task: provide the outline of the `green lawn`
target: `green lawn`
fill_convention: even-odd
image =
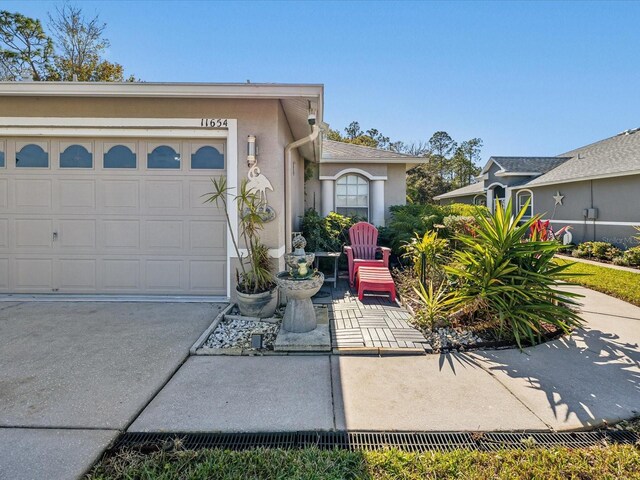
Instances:
[[[409,453],[393,450],[374,452],[352,452],[341,450],[324,451],[313,448],[297,450],[260,449],[237,452],[218,450],[186,451],[169,453],[161,452],[145,455],[127,452],[103,461],[89,474],[88,479],[230,479],[333,479],[337,480],[348,479],[463,479],[467,480],[506,479],[559,479],[640,479],[640,449],[636,446],[613,445],[613,446],[571,450],[564,448],[513,450],[506,450],[490,453],[462,450],[444,453],[437,452]]]
[[[636,305],[640,307],[640,273],[636,273],[583,263],[575,262],[567,271],[574,273],[585,274],[583,275],[574,277],[572,281],[594,290],[602,292]],[[567,260],[561,259],[560,262],[570,262]]]

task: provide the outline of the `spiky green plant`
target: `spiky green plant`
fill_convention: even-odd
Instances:
[[[422,236],[416,233],[413,240],[405,245],[403,257],[409,259],[413,266],[413,270],[419,278],[426,278],[428,276],[435,276],[440,277],[439,273],[442,271],[442,263],[444,259],[444,254],[447,247],[448,241],[445,239],[438,238],[438,232],[434,230],[425,232]],[[423,256],[425,261],[423,270],[422,260]],[[438,285],[442,281],[437,281]]]
[[[527,205],[514,216],[510,201],[505,209],[499,202],[494,214],[488,216],[476,215],[478,225],[473,235],[459,234],[456,239],[465,246],[454,253],[452,263],[444,268],[457,285],[459,298],[459,312],[479,318],[497,320],[501,333],[509,330],[520,348],[525,338],[532,344],[540,343],[544,324],[553,325],[566,333],[581,323],[581,319],[572,308],[578,305],[576,299],[581,295],[560,289],[562,281],[568,281],[573,275],[566,271],[570,264],[557,264],[553,257],[560,247],[558,242],[526,238],[531,225],[539,219],[537,215],[528,220],[523,220]]]
[[[418,320],[425,324],[426,327],[430,328],[440,323],[446,323],[447,314],[459,301],[456,290],[448,290],[444,283],[434,286],[434,281],[428,280],[426,287],[422,282],[418,282],[418,288],[414,287],[414,290],[421,304],[420,314]]]
[[[242,255],[238,246],[238,242],[231,226],[228,201],[231,190],[224,176],[221,176],[217,179],[211,178],[214,190],[204,195],[206,203],[214,203],[218,206],[222,205],[231,235],[231,239],[239,262],[240,272],[236,268],[237,289],[244,293],[259,293],[269,291],[275,286],[269,257],[268,250],[260,240],[260,235],[264,225],[263,211],[265,206],[256,194],[247,187],[247,179],[241,183],[238,194],[232,197],[238,212],[239,234],[247,249],[247,255]]]

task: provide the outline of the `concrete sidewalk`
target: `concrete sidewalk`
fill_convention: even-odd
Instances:
[[[520,351],[516,350],[489,351],[461,354],[400,357],[306,356],[270,357],[208,357],[190,358],[175,376],[130,427],[130,431],[279,431],[319,429],[398,430],[450,431],[455,430],[572,430],[588,428],[640,415],[640,309],[619,300],[579,287],[572,287],[584,295],[585,326],[569,337]]]

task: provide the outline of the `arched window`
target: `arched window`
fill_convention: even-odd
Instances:
[[[21,168],[48,168],[49,162],[48,153],[44,151],[44,149],[38,145],[34,144],[27,144],[20,149],[20,151],[16,152],[16,167]]]
[[[367,180],[360,175],[352,174],[347,174],[337,179],[336,183],[335,204],[335,209],[337,213],[349,216],[357,216],[362,217],[368,221],[369,215],[369,184]]]
[[[147,168],[152,169],[180,169],[180,155],[171,147],[166,145],[162,145],[155,148],[152,152],[148,154],[148,159]]]
[[[191,155],[191,169],[224,169],[224,155],[219,150],[212,146],[204,146],[199,148],[196,152]]]
[[[477,206],[487,206],[486,195],[482,194],[478,194],[474,196],[473,200],[473,204]]]
[[[93,158],[91,153],[82,145],[69,145],[60,155],[60,168],[93,168]]]
[[[523,219],[530,219],[533,214],[533,193],[529,190],[521,190],[517,192],[517,204],[518,212],[524,207],[529,199],[529,203],[526,210],[524,216],[523,214]]]
[[[132,150],[126,146],[122,145],[115,145],[108,150],[104,155],[103,160],[103,168],[107,169],[118,168],[131,168],[135,169],[137,165],[136,154],[132,152]]]

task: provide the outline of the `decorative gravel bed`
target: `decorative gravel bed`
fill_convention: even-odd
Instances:
[[[450,350],[458,350],[462,351],[469,347],[474,347],[480,344],[488,342],[488,340],[481,337],[473,332],[465,330],[459,331],[449,327],[445,327],[430,331],[421,330],[432,347],[434,352],[440,352]]]
[[[252,349],[251,342],[251,334],[263,334],[263,350],[273,350],[273,344],[280,327],[280,322],[264,321],[239,317],[232,315],[224,318],[215,329],[204,343],[203,347],[209,348],[230,349]]]

